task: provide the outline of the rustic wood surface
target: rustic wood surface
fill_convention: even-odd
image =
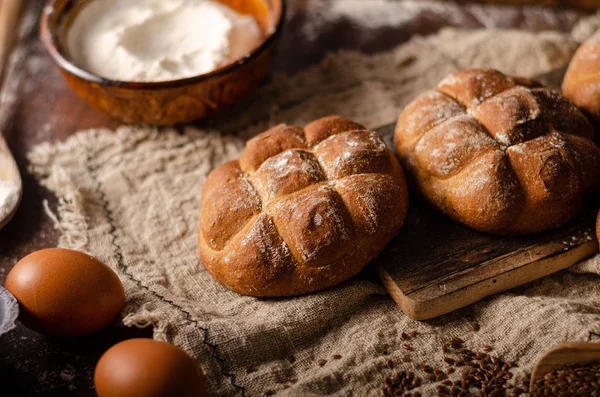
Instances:
[[[600,360],[600,343],[581,342],[575,343],[563,343],[549,350],[542,355],[532,373],[530,386],[530,390],[538,379],[543,378],[545,374],[559,368],[568,363],[575,362],[581,362],[581,363]]]
[[[95,127],[117,127],[120,121],[112,119],[82,103],[66,85],[38,39],[38,21],[43,2],[39,0],[31,0],[24,14],[17,48],[13,51],[10,68],[1,98],[0,109],[0,129],[4,134],[15,156],[23,177],[24,185],[23,201],[13,221],[0,232],[0,283],[4,282],[7,273],[18,259],[35,250],[56,245],[58,232],[43,211],[43,200],[55,203],[55,198],[35,181],[27,171],[26,153],[36,144],[64,139],[78,130]],[[515,27],[532,31],[546,30],[569,31],[580,17],[592,13],[584,10],[519,6],[492,6],[472,4],[461,5],[419,1],[403,2],[395,7],[406,8],[407,19],[394,24],[373,22],[368,24],[358,23],[343,13],[336,14],[334,18],[324,19],[319,16],[329,3],[321,0],[288,0],[289,6],[288,18],[277,59],[272,69],[281,72],[292,73],[321,60],[329,52],[341,49],[351,49],[370,53],[390,49],[405,41],[414,34],[431,34],[445,26],[459,26],[469,28]],[[16,330],[0,338],[0,395],[15,396],[93,396],[92,371],[101,353],[118,340],[134,336],[149,336],[151,331],[114,327],[88,337],[64,340],[43,337],[19,325]],[[356,4],[364,0],[333,0],[337,3]],[[373,0],[375,6],[386,7],[382,0]]]
[[[595,237],[595,226],[596,208],[587,211],[565,227],[544,234],[522,237],[500,237],[476,232],[452,221],[432,209],[413,199],[405,227],[413,233],[402,233],[390,243],[386,249],[376,260],[378,272],[387,290],[402,310],[410,317],[419,320],[434,318],[478,301],[490,295],[514,288],[566,268],[598,252],[598,243]]]

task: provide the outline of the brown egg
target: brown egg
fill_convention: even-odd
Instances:
[[[202,372],[193,359],[182,350],[170,344],[149,339],[131,339],[119,343],[108,350],[100,359],[95,370],[94,381],[98,397],[207,397],[204,377]]]
[[[20,304],[20,321],[26,326],[38,332],[51,336],[70,337],[88,334],[99,330],[116,321],[124,304],[124,289],[117,275],[108,266],[89,255],[77,251],[53,248],[37,251],[23,258],[12,268],[6,280],[5,287],[13,294]]]

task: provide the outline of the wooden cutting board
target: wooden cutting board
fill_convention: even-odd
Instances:
[[[587,209],[573,221],[557,230],[532,236],[512,237],[502,237],[476,232],[455,222],[428,206],[417,195],[412,195],[407,218],[402,231],[386,248],[374,263],[382,282],[394,300],[409,317],[419,320],[424,320],[439,316],[476,302],[487,296],[508,290],[566,268],[598,252],[598,244],[595,233],[595,223],[597,207]],[[558,87],[564,73],[564,68],[539,77],[538,80],[550,86]],[[384,138],[389,147],[393,149],[393,138],[394,124],[376,129]]]

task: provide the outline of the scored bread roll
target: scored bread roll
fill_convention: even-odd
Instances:
[[[569,99],[586,113],[593,122],[596,128],[600,127],[600,31],[598,31],[580,46],[574,55],[567,69],[562,85],[563,95]]]
[[[597,218],[596,224],[596,228],[597,238],[599,241],[600,243],[600,213],[599,211]]]
[[[476,230],[505,235],[542,232],[564,224],[579,212],[589,192],[596,187],[600,177],[600,151],[593,142],[593,130],[587,119],[573,104],[556,92],[523,78],[511,78],[493,69],[477,69],[450,74],[434,90],[424,93],[405,108],[398,121],[395,133],[397,149],[409,177],[419,192],[435,207],[450,217]]]
[[[216,280],[238,293],[255,296],[287,296],[307,293],[330,287],[355,275],[378,254],[399,231],[407,213],[408,195],[404,174],[396,158],[387,148],[380,136],[356,123],[336,115],[314,121],[303,128],[281,124],[249,140],[239,160],[227,162],[214,170],[206,179],[201,199],[199,250],[203,265]]]

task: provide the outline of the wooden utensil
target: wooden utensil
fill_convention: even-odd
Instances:
[[[0,180],[3,180],[11,182],[18,187],[19,194],[19,198],[0,221],[0,229],[2,229],[12,218],[16,212],[21,200],[22,192],[22,183],[20,174],[14,159],[5,141],[0,133]]]
[[[530,385],[530,390],[532,390],[537,380],[541,379],[548,373],[569,363],[573,362],[582,363],[600,360],[600,343],[582,342],[576,342],[572,343],[564,343],[557,346],[544,353],[538,362],[532,373]]]
[[[476,232],[453,221],[430,207],[417,197],[413,195],[403,230],[386,248],[374,262],[382,282],[399,307],[410,317],[419,320],[424,320],[439,316],[477,302],[487,296],[514,288],[566,268],[598,252],[598,244],[595,234],[595,221],[598,207],[587,209],[575,220],[556,230],[532,236],[505,237]],[[535,79],[551,87],[559,87],[566,68],[561,68],[539,76]],[[394,123],[376,129],[383,137],[389,147],[394,151],[393,139]]]
[[[0,0],[0,82],[2,82],[5,73],[6,65],[14,35],[18,28],[19,14],[23,0]],[[21,200],[22,192],[22,180],[18,168],[5,140],[0,131],[0,179],[11,182],[18,187],[19,195],[19,200],[10,208],[5,216],[0,219],[0,230],[11,220],[15,213]]]

